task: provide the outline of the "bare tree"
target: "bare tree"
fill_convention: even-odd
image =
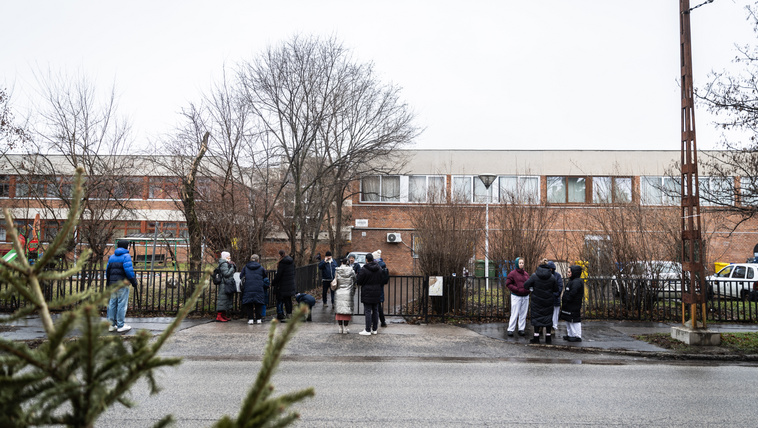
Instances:
[[[0,87],[0,153],[6,153],[15,149],[18,145],[22,145],[30,141],[31,137],[25,126],[17,124],[15,116],[11,108],[11,94],[5,89]]]
[[[732,226],[733,230],[746,221],[756,217],[758,211],[758,99],[755,95],[758,91],[758,43],[737,46],[738,53],[733,62],[742,67],[736,71],[711,72],[709,80],[696,94],[701,103],[716,117],[714,125],[726,132],[721,142],[726,151],[719,153],[710,153],[700,152],[700,177],[708,177],[707,181],[701,181],[700,190],[701,200],[705,201],[704,211],[719,211],[734,215]],[[753,27],[754,32],[758,37],[758,2],[745,7],[748,20]],[[729,131],[736,131],[740,138],[745,135],[745,140],[735,140]]]
[[[505,192],[501,191],[501,202],[490,207],[492,222],[490,234],[490,257],[500,263],[504,261],[514,261],[518,256],[526,261],[526,269],[531,272],[535,270],[540,261],[546,254],[550,239],[550,229],[557,217],[557,211],[539,203],[535,196]]]
[[[119,226],[117,221],[132,218],[133,209],[127,200],[139,190],[141,184],[124,178],[131,171],[139,170],[139,159],[126,156],[130,141],[130,125],[118,116],[114,86],[102,97],[94,83],[84,77],[51,72],[38,76],[41,100],[31,119],[33,142],[27,145],[27,162],[13,164],[22,179],[16,187],[38,201],[49,217],[62,222],[66,216],[64,211],[71,206],[71,177],[75,168],[82,167],[88,178],[85,186],[82,215],[76,234],[78,241],[88,244],[93,253],[91,260],[101,264],[109,243],[113,242],[115,228]]]
[[[418,132],[411,124],[413,117],[407,106],[399,101],[399,89],[391,85],[381,85],[374,74],[372,65],[355,63],[345,48],[333,39],[324,40],[297,36],[275,48],[271,48],[253,62],[240,65],[240,78],[256,121],[256,127],[273,145],[274,151],[268,154],[280,158],[281,176],[287,187],[284,198],[276,201],[285,207],[279,222],[290,241],[290,253],[300,263],[311,255],[318,241],[324,219],[330,216],[335,220],[333,238],[341,233],[342,206],[349,183],[365,171],[388,170],[377,166],[382,163],[372,161],[383,157],[412,140]],[[330,210],[335,206],[339,207],[331,215]]]

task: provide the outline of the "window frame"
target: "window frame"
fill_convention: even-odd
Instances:
[[[564,175],[562,176],[546,176],[546,200],[548,204],[587,204],[587,189],[589,180],[589,176],[575,175]],[[582,188],[583,197],[581,201],[571,200],[572,188],[571,190],[570,180],[583,181],[583,190]],[[561,202],[553,199],[552,200],[552,195],[550,190],[551,182],[559,183],[557,179],[561,179],[564,196]]]

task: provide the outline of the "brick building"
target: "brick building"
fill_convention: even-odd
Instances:
[[[545,256],[554,260],[565,261],[579,260],[581,247],[589,240],[599,239],[600,232],[588,220],[600,210],[607,210],[610,204],[634,204],[650,212],[664,212],[679,218],[679,201],[674,194],[678,190],[680,151],[588,150],[425,150],[405,152],[403,174],[363,178],[352,201],[352,218],[351,245],[353,251],[373,251],[378,249],[396,274],[419,274],[414,252],[417,244],[411,217],[415,208],[425,204],[432,188],[447,197],[458,196],[465,200],[464,209],[484,209],[487,195],[485,187],[477,176],[483,173],[496,174],[497,178],[490,188],[490,212],[496,210],[502,195],[512,191],[557,211],[556,221],[543,227],[549,229],[554,244]],[[755,221],[751,220],[734,228],[735,221],[728,216],[711,209],[713,204],[701,199],[704,228],[708,245],[707,267],[712,270],[714,262],[743,262],[751,256],[758,240]],[[700,188],[723,188],[722,178],[704,176],[700,174]],[[471,259],[484,259],[483,245],[478,245]],[[740,183],[744,177],[732,177],[735,183]],[[736,195],[723,195],[733,201]]]
[[[545,225],[555,243],[545,256],[558,261],[577,260],[582,246],[589,240],[602,238],[601,233],[587,220],[612,203],[640,206],[652,213],[662,211],[679,216],[679,200],[671,195],[677,190],[679,151],[593,150],[567,150],[553,151],[531,150],[406,150],[391,161],[402,165],[396,175],[366,177],[355,185],[355,193],[347,202],[346,211],[350,217],[350,226],[343,231],[348,240],[347,251],[380,251],[395,275],[420,274],[413,249],[417,239],[412,222],[413,210],[426,204],[433,195],[464,198],[463,209],[484,210],[487,193],[478,175],[484,173],[496,174],[497,178],[490,188],[490,210],[496,210],[506,193],[516,194],[527,203],[547,206],[557,214],[554,224]],[[149,159],[134,156],[129,159],[130,164],[113,183],[114,188],[128,184],[131,189],[123,197],[134,210],[128,218],[113,217],[118,224],[115,238],[138,234],[153,235],[156,230],[171,238],[186,238],[187,231],[183,215],[175,201],[177,197],[176,173],[156,166]],[[0,206],[10,208],[18,224],[29,224],[37,213],[42,217],[42,242],[48,242],[58,229],[52,217],[65,218],[65,207],[59,206],[54,214],[40,205],[39,196],[55,200],[57,192],[67,192],[70,187],[70,176],[60,175],[53,180],[21,175],[19,164],[35,161],[31,156],[7,155],[0,169]],[[707,267],[712,269],[714,262],[741,262],[752,256],[758,237],[755,220],[746,221],[735,229],[725,214],[709,211],[709,202],[703,201],[704,228],[708,242]],[[271,255],[286,245],[281,234],[273,233],[262,253]],[[722,178],[701,176],[701,187],[719,188]],[[0,251],[10,249],[4,229],[0,229]],[[478,245],[470,257],[475,260],[484,259],[483,245]],[[737,189],[746,177],[731,177]],[[324,242],[316,249],[323,254],[330,247]],[[731,200],[739,201],[739,195],[724,195]],[[178,252],[183,253],[187,249],[180,243]]]

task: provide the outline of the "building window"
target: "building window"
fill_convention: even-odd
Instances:
[[[52,180],[54,181],[47,184],[47,198],[66,199],[70,199],[72,195],[72,177],[59,177]]]
[[[632,202],[632,181],[630,177],[593,177],[593,203],[612,203],[623,204]]]
[[[54,220],[48,220],[44,222],[44,226],[43,242],[52,242],[55,238],[59,231],[61,226],[58,221]]]
[[[699,179],[699,184],[700,204],[703,206],[713,206],[717,205],[728,206],[732,206],[734,202],[733,178],[713,177],[701,177]]]
[[[5,198],[9,197],[10,195],[10,176],[4,175],[0,177],[0,197]]]
[[[535,176],[498,176],[499,190],[499,201],[503,203],[528,204],[538,204],[540,200],[539,193],[539,177]]]
[[[473,198],[473,176],[452,176],[453,191],[452,198],[457,201],[461,202],[468,203],[472,202]]]
[[[661,205],[672,206],[679,205],[681,201],[679,180],[672,177],[658,176],[642,176],[640,179],[640,196],[642,205]]]
[[[445,177],[439,176],[414,175],[409,177],[409,182],[408,201],[417,203],[434,202],[440,202],[445,200]]]
[[[46,195],[46,189],[45,182],[40,177],[28,175],[30,176],[23,176],[17,177],[16,184],[16,189],[15,196],[22,198],[44,198]]]
[[[400,176],[372,176],[361,179],[361,201],[366,202],[400,202]]]
[[[586,177],[565,177],[549,176],[547,179],[547,199],[548,203],[586,203]]]
[[[148,199],[168,199],[179,200],[179,179],[166,177],[149,177],[149,192]]]
[[[144,191],[143,193],[144,179],[141,177],[123,177],[115,182],[114,196],[119,199],[143,199]],[[160,184],[155,182],[156,187],[154,191],[160,193]]]
[[[742,206],[753,207],[758,207],[758,177],[740,177],[740,202]]]

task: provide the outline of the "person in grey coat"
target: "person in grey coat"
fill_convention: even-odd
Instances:
[[[354,297],[356,289],[355,283],[356,279],[356,275],[354,270],[349,264],[347,259],[341,259],[341,265],[335,270],[336,284],[330,286],[335,293],[335,318],[339,327],[339,333],[344,334],[349,333],[348,326],[351,320],[354,309]]]
[[[222,282],[218,286],[217,309],[217,322],[227,322],[231,319],[227,315],[228,311],[232,309],[233,296],[236,291],[236,284],[234,278],[234,274],[236,271],[236,266],[231,260],[230,252],[223,251],[219,260],[218,268],[222,276]]]
[[[545,344],[551,344],[551,337],[554,294],[559,291],[556,278],[553,275],[545,258],[542,262],[524,285],[525,288],[531,291],[530,299],[531,317],[531,323],[534,328],[534,336],[529,342],[533,344],[539,344],[542,327],[545,328]]]

